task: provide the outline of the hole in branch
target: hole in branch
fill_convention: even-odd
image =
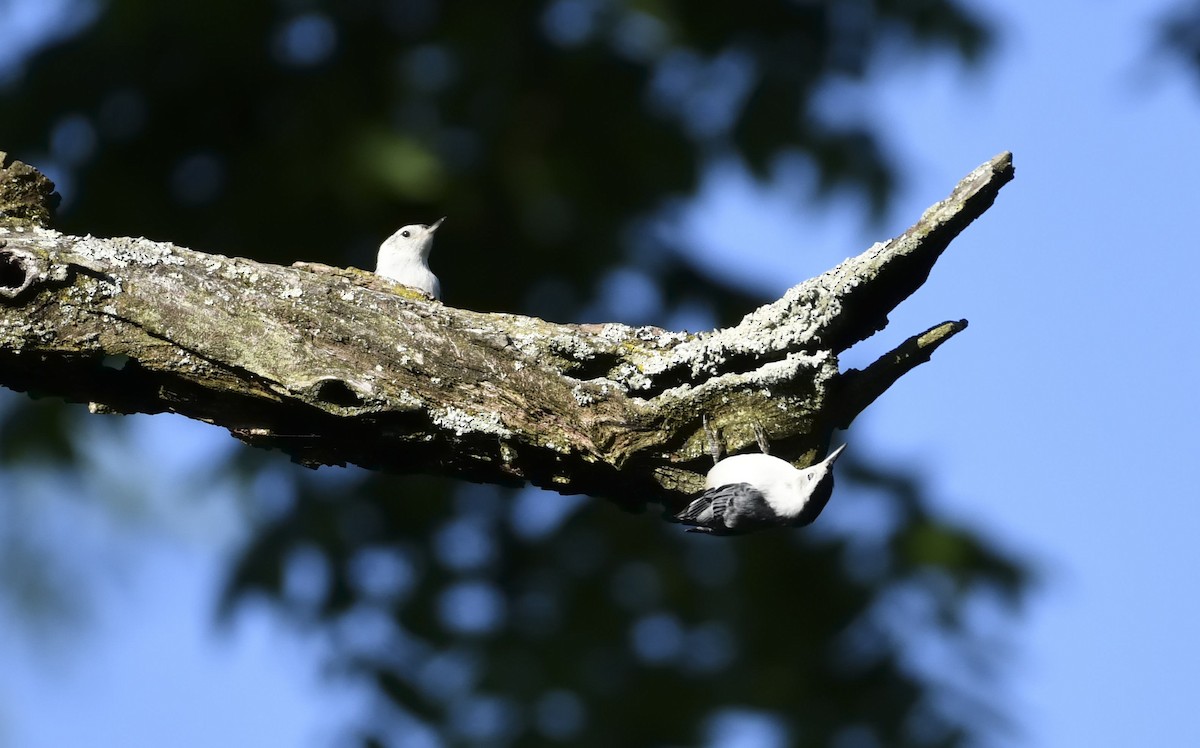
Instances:
[[[0,250],[0,288],[18,289],[23,286],[27,278],[27,273],[24,263],[10,251]]]
[[[337,379],[327,379],[320,382],[317,386],[315,394],[317,398],[330,404],[345,407],[357,406],[362,404],[362,398],[348,385],[344,381]]]

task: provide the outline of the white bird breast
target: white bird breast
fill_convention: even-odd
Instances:
[[[379,250],[375,272],[379,275],[426,292],[435,298],[440,298],[440,283],[428,267],[426,258],[431,250],[434,232],[441,220],[428,227],[419,224],[404,226],[384,241]]]
[[[791,480],[798,471],[789,463],[777,457],[764,454],[752,453],[731,456],[717,463],[708,473],[706,479],[706,488],[712,488],[735,483],[748,483],[764,491],[776,485],[784,484]]]

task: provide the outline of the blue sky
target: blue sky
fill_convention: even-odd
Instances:
[[[882,122],[908,176],[902,195],[883,228],[864,230],[854,205],[816,206],[762,193],[726,172],[713,179],[693,217],[696,235],[730,240],[704,245],[704,263],[724,273],[736,267],[742,282],[775,293],[903,229],[974,167],[1003,149],[1015,152],[1016,177],[989,212],[954,243],[922,289],[892,314],[889,328],[847,355],[848,364],[863,363],[909,335],[940,321],[965,317],[972,325],[875,403],[855,426],[856,446],[889,463],[922,470],[945,511],[1037,561],[1044,580],[1024,615],[1007,634],[1013,643],[1001,686],[1020,727],[1002,746],[1199,745],[1200,601],[1191,593],[1200,563],[1200,492],[1195,487],[1193,455],[1200,443],[1200,357],[1196,344],[1200,227],[1195,184],[1200,173],[1200,93],[1182,71],[1153,58],[1150,22],[1169,2],[977,3],[1003,32],[999,51],[981,73],[962,73],[936,61],[894,64],[867,88],[831,92],[828,105],[839,116],[865,115]],[[215,631],[209,618],[221,568],[211,546],[236,540],[236,522],[220,513],[219,484],[159,536],[130,549],[139,512],[161,512],[161,507],[138,507],[113,534],[89,533],[94,550],[121,557],[96,594],[92,621],[73,636],[29,635],[1,616],[0,746],[178,744],[178,725],[202,718],[200,744],[322,745],[356,707],[351,696],[324,687],[316,668],[320,642],[283,630],[266,613],[250,610],[233,630]],[[234,447],[223,431],[156,416],[137,420],[139,445],[184,439],[200,452]],[[145,679],[112,664],[137,659],[171,672],[167,687],[144,693]],[[70,522],[89,527],[105,524],[83,502],[46,495]],[[121,480],[113,459],[98,455],[94,475]],[[230,682],[256,695],[251,700],[228,688]],[[826,514],[838,522],[836,500]]]
[[[1200,168],[1200,98],[1187,77],[1151,55],[1149,20],[1167,3],[1028,3],[1012,8],[999,2],[982,4],[1007,32],[999,56],[982,76],[901,66],[879,81],[870,106],[907,160],[911,181],[887,234],[901,228],[971,168],[1000,150],[1014,151],[1017,176],[991,210],[952,245],[922,289],[892,316],[890,329],[865,344],[872,352],[940,320],[966,316],[972,325],[869,409],[856,432],[876,457],[924,469],[949,513],[992,533],[1004,544],[1039,558],[1046,580],[1020,629],[1007,683],[1025,730],[1012,745],[1200,745],[1197,675],[1200,670],[1200,603],[1189,591],[1200,563],[1200,492],[1194,487],[1194,453],[1200,442],[1200,356],[1194,343],[1200,306],[1194,178]],[[808,231],[802,224],[794,231],[793,245],[819,235],[827,262],[844,255],[846,234]],[[790,258],[781,242],[765,278],[783,276]]]

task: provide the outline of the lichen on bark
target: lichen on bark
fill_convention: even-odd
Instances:
[[[674,507],[699,488],[710,462],[704,422],[717,432],[725,449],[736,453],[755,443],[754,426],[765,428],[776,454],[807,465],[825,453],[833,430],[845,427],[893,382],[966,325],[947,321],[915,336],[862,371],[839,371],[838,354],[885,326],[888,312],[921,285],[948,242],[987,208],[1014,172],[1007,152],[977,168],[905,233],[873,247],[748,314],[734,327],[696,334],[617,324],[562,325],[520,315],[482,313],[450,307],[363,271],[300,263],[287,268],[140,239],[67,236],[44,227],[48,202],[0,229],[0,385],[90,403],[96,412],[176,412],[222,426],[247,443],[281,449],[306,465],[355,463],[371,469],[439,473],[477,481],[535,484],[567,493],[603,495],[632,508],[653,500]],[[0,172],[0,206],[27,205],[31,193],[48,200],[44,185],[19,162]]]

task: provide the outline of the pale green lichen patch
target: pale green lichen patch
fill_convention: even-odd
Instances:
[[[836,376],[836,364],[831,368],[828,364],[832,354],[826,350],[813,353],[793,353],[781,360],[768,362],[749,372],[733,372],[716,375],[696,384],[687,383],[665,390],[659,398],[675,398],[710,399],[715,393],[724,392],[758,391],[765,398],[772,397],[772,387],[783,385],[793,385],[797,382],[811,382],[823,376]]]
[[[655,380],[643,372],[639,366],[632,363],[623,363],[616,367],[611,375],[616,384],[623,387],[626,391],[631,392],[645,391],[649,390],[654,386]]]
[[[86,261],[90,260],[100,266],[109,266],[119,268],[134,266],[150,267],[163,265],[186,266],[186,260],[179,255],[179,249],[170,243],[156,242],[143,238],[120,237],[109,239],[103,239],[87,236],[75,239],[71,247],[72,253]]]
[[[454,432],[456,436],[462,437],[467,434],[484,434],[503,437],[512,437],[512,432],[503,425],[498,414],[493,412],[487,412],[472,414],[464,410],[452,406],[443,408],[435,408],[430,411],[431,420],[438,427]]]
[[[423,409],[426,403],[424,399],[406,389],[400,389],[392,397],[392,404],[396,409],[404,411],[413,411]]]
[[[389,283],[387,291],[395,295],[410,300],[441,304],[441,302],[433,298],[424,292],[418,289],[398,283]]]

